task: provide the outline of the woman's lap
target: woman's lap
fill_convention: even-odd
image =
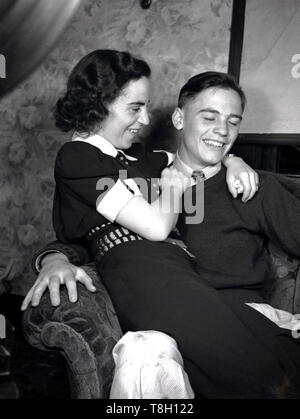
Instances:
[[[241,319],[237,303],[232,307],[220,297],[220,293],[201,280],[199,274],[195,272],[192,261],[186,253],[170,244],[143,241],[137,244],[131,243],[115,249],[105,257],[99,267],[104,283],[108,290],[117,312],[123,330],[159,330],[172,336],[177,342],[185,362],[185,366],[190,377],[195,393],[204,397],[230,397],[234,395],[238,397],[271,397],[275,387],[280,385],[286,372],[281,369],[278,359],[281,351],[271,350],[268,343],[274,344],[278,330],[247,306],[241,308]],[[255,322],[255,328],[264,330],[257,336],[252,326]],[[268,335],[267,345],[262,338],[264,332]]]

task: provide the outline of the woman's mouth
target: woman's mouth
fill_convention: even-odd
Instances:
[[[130,134],[137,135],[139,131],[139,129],[131,129],[130,127],[129,131],[132,133]]]

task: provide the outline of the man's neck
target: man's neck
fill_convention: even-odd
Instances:
[[[183,173],[188,176],[192,176],[193,171],[196,170],[200,170],[204,173],[205,177],[205,179],[208,179],[216,175],[221,169],[221,162],[220,162],[215,165],[211,165],[204,167],[199,167],[196,169],[192,168],[190,165],[185,162],[181,155],[180,150],[178,150],[175,156],[174,162],[173,164],[175,168]]]

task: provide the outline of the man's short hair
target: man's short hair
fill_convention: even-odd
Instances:
[[[186,83],[181,89],[179,94],[178,103],[178,107],[182,108],[190,100],[191,100],[198,94],[202,91],[212,87],[226,89],[231,89],[237,92],[241,98],[242,110],[244,110],[246,102],[246,98],[245,94],[242,89],[236,81],[231,75],[225,73],[219,72],[210,71],[198,74],[189,79]]]

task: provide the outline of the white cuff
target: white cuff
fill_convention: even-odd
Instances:
[[[136,183],[133,179],[126,179],[122,182],[119,178],[114,186],[109,190],[99,202],[99,197],[98,199],[96,208],[98,212],[110,221],[114,222],[117,216],[122,209],[130,202],[133,197],[138,196],[143,196],[139,189]]]

